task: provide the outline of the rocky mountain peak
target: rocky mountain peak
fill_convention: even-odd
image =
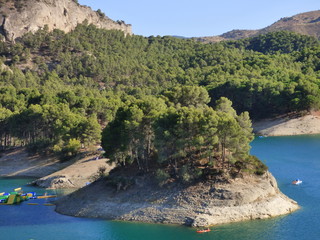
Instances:
[[[6,40],[13,41],[28,32],[34,32],[47,25],[49,30],[58,29],[68,32],[74,29],[78,24],[82,23],[86,20],[89,24],[93,24],[100,28],[121,30],[127,34],[132,34],[131,24],[127,24],[123,21],[113,21],[100,11],[94,11],[89,7],[80,5],[76,0],[0,0],[0,34],[3,35]]]

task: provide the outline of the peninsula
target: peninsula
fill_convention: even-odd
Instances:
[[[207,181],[189,186],[184,186],[176,185],[169,188],[160,188],[153,184],[151,179],[136,179],[136,185],[126,190],[117,192],[114,188],[106,186],[105,181],[98,181],[63,198],[58,201],[56,211],[63,214],[80,217],[85,217],[142,222],[185,225],[195,227],[200,227],[256,219],[263,219],[291,213],[300,208],[298,204],[281,193],[273,176],[269,173],[266,173],[262,176],[248,176],[241,178],[236,178],[226,182]]]

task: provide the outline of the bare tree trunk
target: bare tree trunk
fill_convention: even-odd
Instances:
[[[7,144],[8,141],[7,138],[7,134],[5,132],[4,141],[4,149],[8,148],[7,147],[8,142]]]

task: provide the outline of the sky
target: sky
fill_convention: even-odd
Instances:
[[[189,37],[215,36],[236,29],[245,29],[252,30],[264,28],[270,25],[283,17],[289,17],[299,13],[316,10],[320,10],[320,0],[225,0],[160,0],[162,1],[141,0],[77,0],[80,4],[89,6],[94,10],[100,10],[113,20],[124,20],[127,24],[131,24],[134,35],[152,36],[159,36],[171,35]]]

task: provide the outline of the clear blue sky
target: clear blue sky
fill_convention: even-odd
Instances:
[[[89,6],[94,10],[100,9],[110,18],[114,20],[123,20],[127,23],[132,25],[133,33],[137,35],[149,36],[154,35],[154,36],[175,35],[189,37],[212,36],[221,34],[234,29],[259,29],[268,26],[283,17],[289,17],[296,14],[320,9],[320,0],[227,0],[165,0],[159,1],[143,0],[78,0],[80,4]]]

